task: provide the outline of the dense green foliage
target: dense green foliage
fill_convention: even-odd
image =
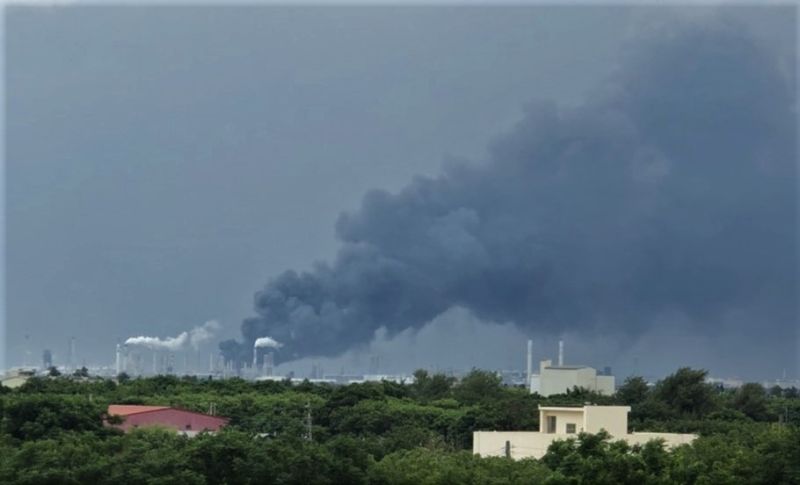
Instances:
[[[443,375],[418,371],[412,386],[384,382],[341,386],[197,379],[164,376],[146,379],[92,380],[83,375],[34,378],[16,390],[0,389],[0,483],[17,484],[175,484],[313,484],[317,483],[374,484],[503,484],[526,483],[568,484],[765,483],[800,483],[800,399],[796,390],[748,384],[732,392],[706,384],[704,371],[682,369],[651,387],[642,378],[628,378],[614,397],[603,397],[581,390],[547,398],[528,394],[524,389],[503,387],[495,374],[475,370],[459,382]],[[657,442],[632,447],[602,435],[579,435],[574,439],[554,443],[543,459],[514,461],[503,458],[484,458],[471,454],[473,430],[538,430],[538,406],[587,403],[632,405],[630,428],[655,431],[696,432],[702,436],[692,444],[667,451]],[[141,429],[128,434],[103,426],[104,410],[112,403],[168,405],[207,413],[211,406],[232,420],[224,432],[188,438],[160,429]],[[308,440],[307,411],[313,417],[312,440]]]

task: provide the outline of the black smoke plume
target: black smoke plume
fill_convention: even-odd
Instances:
[[[438,177],[417,177],[396,195],[379,190],[367,193],[358,212],[341,214],[335,228],[341,247],[333,263],[318,263],[310,272],[285,271],[255,295],[255,315],[242,323],[243,344],[228,340],[220,346],[229,360],[250,360],[254,338],[269,335],[285,345],[277,355],[283,361],[309,356],[333,356],[371,340],[377,328],[385,327],[389,335],[411,328],[419,328],[453,306],[465,307],[482,319],[555,332],[579,329],[635,336],[664,315],[677,315],[696,323],[699,332],[732,331],[747,327],[789,339],[795,320],[796,169],[793,66],[764,49],[741,28],[721,22],[712,26],[672,26],[628,46],[614,75],[595,90],[582,106],[566,110],[548,103],[529,107],[519,124],[491,145],[482,163],[449,162]]]

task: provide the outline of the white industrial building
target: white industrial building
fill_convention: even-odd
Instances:
[[[553,365],[551,360],[540,361],[540,371],[538,375],[531,375],[530,392],[539,394],[545,397],[557,394],[563,394],[576,387],[585,389],[605,395],[612,395],[615,391],[615,376],[599,375],[595,369],[587,366],[575,365]]]
[[[9,388],[16,388],[21,386],[31,378],[36,375],[36,371],[32,369],[21,369],[12,369],[6,374],[0,377],[0,385]]]
[[[539,407],[540,419],[540,431],[478,431],[473,433],[473,453],[483,456],[505,456],[516,459],[529,458],[539,459],[545,455],[549,446],[555,441],[576,437],[577,433],[584,432],[595,434],[603,430],[607,431],[613,440],[623,440],[630,444],[644,444],[652,440],[662,439],[666,446],[671,447],[691,443],[697,436],[693,434],[663,433],[650,433],[644,432],[628,433],[627,417],[630,407],[626,406],[599,406],[588,405],[581,407]]]
[[[540,362],[539,374],[532,374],[532,341],[528,340],[528,347],[527,363],[528,385],[530,393],[537,393],[542,396],[546,397],[557,394],[563,394],[576,387],[581,388],[604,395],[612,395],[615,391],[615,380],[613,375],[599,375],[596,369],[582,365],[564,365],[564,350],[563,341],[559,341],[558,365],[553,365],[552,360],[544,360]]]

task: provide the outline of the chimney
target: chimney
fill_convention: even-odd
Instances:
[[[129,351],[127,345],[123,345],[121,351],[121,368],[122,372],[127,373],[129,372],[128,367],[128,363]]]
[[[563,366],[564,364],[564,344],[563,340],[559,340],[558,362],[558,366]]]
[[[264,375],[269,376],[273,376],[274,356],[272,352],[267,352],[263,357],[263,367]]]
[[[71,337],[69,341],[68,350],[67,370],[74,370],[76,367],[77,356],[76,353],[76,337]]]
[[[529,339],[527,342],[527,368],[526,379],[527,385],[526,387],[530,388],[531,382],[533,358],[532,340]]]
[[[116,348],[116,375],[119,376],[122,372],[122,358],[121,345],[117,343]]]

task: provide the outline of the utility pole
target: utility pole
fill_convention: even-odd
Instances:
[[[31,352],[29,347],[29,343],[30,335],[26,333],[24,337],[25,339],[24,360],[23,364],[23,368],[27,368],[29,364],[29,358],[31,354]]]
[[[312,426],[312,418],[310,401],[307,401],[306,408],[306,420],[307,434],[306,439],[309,441],[313,441]]]

